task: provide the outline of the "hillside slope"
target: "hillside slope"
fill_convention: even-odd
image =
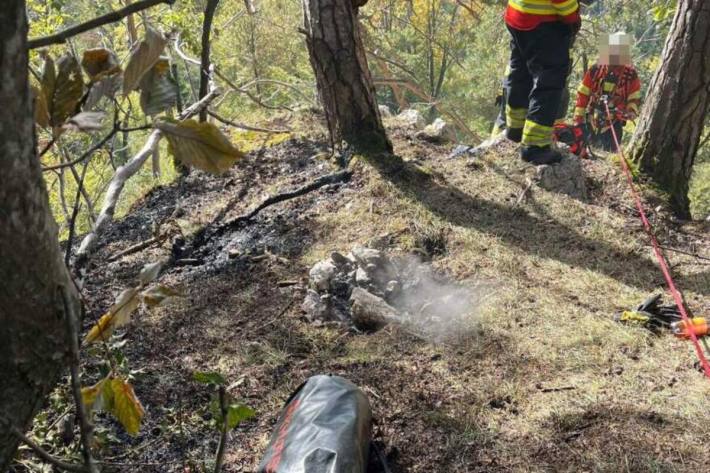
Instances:
[[[527,171],[511,153],[489,153],[472,162],[448,157],[451,146],[436,146],[416,140],[411,131],[391,129],[396,153],[408,161],[418,179],[385,179],[364,163],[355,162],[353,179],[268,208],[251,224],[214,239],[190,257],[198,260],[168,269],[160,282],[183,289],[187,298],[136,317],[125,333],[124,355],[136,373],[134,386],[148,413],[139,438],[107,439],[104,453],[117,471],[166,472],[202,471],[199,466],[212,458],[217,439],[207,412],[210,390],[191,381],[193,370],[220,371],[232,382],[229,392],[255,409],[259,416],[234,431],[227,456],[227,472],[254,471],[285,398],[308,376],[319,373],[337,373],[360,385],[369,396],[375,416],[375,440],[383,447],[393,472],[600,471],[701,472],[709,466],[704,444],[710,436],[710,412],[707,408],[708,381],[695,369],[691,344],[615,323],[612,316],[662,289],[663,283],[619,172],[607,161],[584,162],[591,195],[587,204],[534,186],[522,197]],[[456,281],[484,282],[494,289],[476,308],[476,333],[454,343],[429,343],[394,325],[372,334],[358,334],[333,324],[310,324],[300,311],[310,266],[334,250],[346,252],[358,243],[398,254],[416,252]],[[187,234],[211,222],[243,214],[273,193],[297,187],[334,170],[335,165],[322,157],[327,142],[317,133],[255,152],[225,176],[216,178],[196,172],[181,182],[154,190],[105,236],[87,279],[90,308],[85,329],[104,312],[117,292],[132,282],[143,264],[167,258],[172,250],[169,242],[108,263],[110,256],[151,236],[151,225],[172,220]],[[669,257],[692,310],[710,315],[710,273],[706,262],[676,252]],[[677,225],[654,211],[662,242],[668,246],[707,254],[710,244],[707,228]],[[89,357],[87,382],[99,378],[96,359]],[[99,421],[99,433],[120,431],[106,419]]]

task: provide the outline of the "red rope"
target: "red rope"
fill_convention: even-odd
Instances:
[[[691,340],[694,345],[699,360],[706,376],[710,379],[710,365],[707,360],[694,330],[694,327],[687,313],[683,299],[675,284],[669,268],[666,262],[665,256],[658,242],[644,210],[640,196],[634,184],[632,175],[626,158],[615,131],[608,103],[605,99],[604,102],[607,116],[612,134],[621,162],[641,219],[652,244],[654,252],[660,266],[669,289],[679,309],[681,316],[687,327]]]

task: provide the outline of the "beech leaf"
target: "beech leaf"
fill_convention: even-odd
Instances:
[[[123,88],[123,94],[127,94],[139,87],[140,82],[143,77],[155,64],[159,59],[167,43],[167,40],[162,33],[146,25],[146,33],[145,37],[135,48],[131,54],[124,73]]]
[[[154,116],[174,106],[177,100],[177,87],[171,76],[169,62],[167,58],[160,58],[155,64],[143,77],[140,82],[140,91],[141,89],[140,101],[141,107],[144,113],[149,116]]]
[[[72,117],[62,126],[66,129],[71,129],[81,131],[91,131],[100,130],[102,127],[102,121],[106,115],[104,112],[82,112]]]
[[[86,49],[83,53],[81,64],[84,70],[87,74],[92,82],[98,82],[106,77],[118,74],[121,70],[116,57],[113,52],[105,48]]]
[[[45,94],[36,86],[32,84],[31,89],[34,105],[34,117],[37,125],[43,128],[49,127],[49,113],[47,101]]]
[[[136,396],[133,387],[127,382],[118,378],[107,378],[103,384],[104,409],[113,415],[130,435],[135,436],[138,434],[141,422],[145,414],[145,410]]]
[[[43,75],[43,91],[47,100],[50,121],[50,125],[54,127],[59,127],[73,114],[83,94],[84,85],[80,66],[76,58],[69,54],[64,54],[57,62],[56,74],[52,71],[48,71],[47,66],[54,68],[53,64],[49,65],[51,59],[47,58],[45,65],[46,79]]]
[[[140,303],[140,299],[136,288],[130,288],[123,291],[117,298],[115,303],[110,307],[108,312],[102,316],[96,324],[91,329],[84,339],[84,343],[89,344],[100,340],[105,342],[115,330],[117,328],[127,324],[130,320],[131,315],[138,307]]]
[[[139,281],[143,286],[153,281],[157,278],[162,267],[162,264],[159,262],[155,262],[144,265],[140,272],[138,277]]]
[[[162,285],[154,285],[142,293],[143,302],[150,308],[161,306],[169,300],[175,297],[181,297],[182,295],[179,291]]]
[[[168,151],[180,162],[214,174],[220,174],[225,172],[239,159],[245,155],[231,144],[225,135],[213,124],[206,122],[201,123],[192,119],[181,121],[165,118],[156,122],[155,126],[164,133],[168,142]]]

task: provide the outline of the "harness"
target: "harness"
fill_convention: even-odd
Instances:
[[[608,120],[606,116],[605,103],[607,101],[614,117],[615,121],[624,121],[625,103],[625,98],[620,96],[619,91],[623,91],[632,80],[632,71],[625,67],[621,75],[609,69],[609,66],[594,66],[596,69],[593,76],[593,85],[592,94],[590,100],[592,106],[591,115],[589,122],[592,128],[595,133],[604,132],[610,128]]]

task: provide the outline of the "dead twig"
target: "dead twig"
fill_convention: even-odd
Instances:
[[[221,415],[222,419],[221,434],[216,457],[214,473],[218,473],[221,472],[225,454],[228,432],[228,425],[227,416],[228,412],[227,405],[227,398],[225,386],[219,386],[219,399]]]
[[[215,230],[210,236],[203,239],[200,243],[204,244],[212,238],[223,234],[233,229],[237,228],[242,224],[251,220],[263,210],[275,204],[289,200],[309,193],[327,185],[343,182],[347,182],[352,177],[352,171],[346,170],[319,177],[309,184],[292,191],[283,192],[272,196],[268,198],[251,211],[244,215],[232,219],[226,222]]]
[[[78,315],[67,287],[62,287],[62,295],[65,312],[67,336],[69,340],[71,355],[70,360],[71,388],[75,403],[76,413],[80,423],[80,435],[85,465],[85,470],[89,473],[99,473],[91,452],[91,439],[93,428],[89,421],[85,411],[81,393],[81,385],[79,369],[80,357],[79,359],[78,324]]]
[[[528,178],[525,186],[519,195],[514,205],[514,207],[516,207],[521,204],[522,200],[526,200],[527,196],[531,189],[533,185],[533,181],[532,180]]]
[[[16,428],[12,426],[11,430],[13,435],[15,435],[18,439],[29,447],[38,457],[55,467],[64,471],[85,473],[89,471],[82,465],[73,464],[65,462],[56,458],[30,439]]]
[[[113,255],[106,260],[109,262],[113,262],[118,260],[128,255],[138,252],[164,240],[167,235],[160,235],[138,243],[120,252]]]
[[[29,39],[27,45],[29,49],[34,49],[56,44],[60,44],[65,42],[69,38],[106,24],[116,22],[129,15],[162,3],[171,5],[175,3],[175,0],[142,0],[128,5],[122,9],[116,10],[78,25],[71,27],[54,34],[43,37]]]
[[[710,261],[710,257],[706,257],[692,252],[679,249],[671,247],[664,246],[660,246],[660,248],[664,249],[664,250],[677,253],[682,254],[706,261]]]

